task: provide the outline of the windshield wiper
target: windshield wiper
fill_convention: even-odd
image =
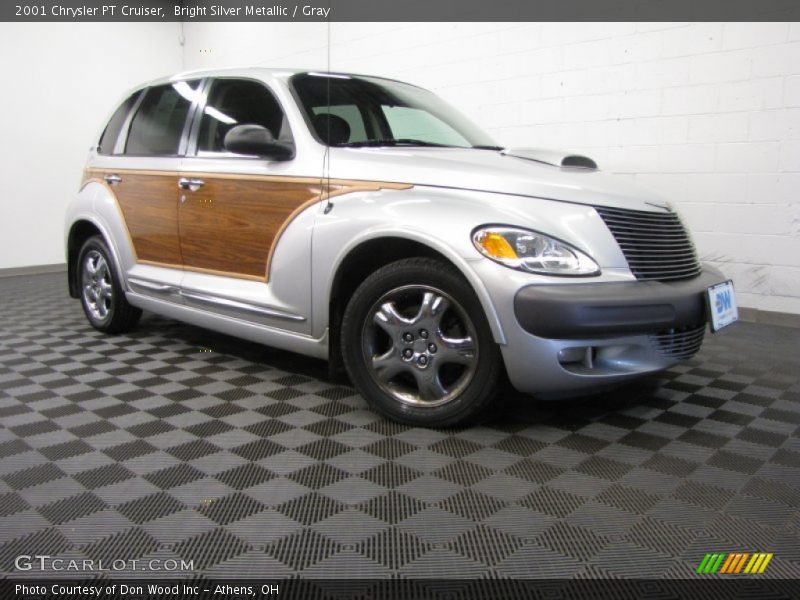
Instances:
[[[360,147],[401,146],[415,146],[438,147],[458,147],[451,145],[443,144],[408,138],[399,138],[397,139],[374,139],[342,143],[334,145],[337,147]]]
[[[499,151],[505,150],[505,148],[501,146],[487,145],[475,145],[471,148],[476,149]]]

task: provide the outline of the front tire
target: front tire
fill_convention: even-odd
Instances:
[[[132,329],[141,317],[142,311],[127,302],[119,275],[115,270],[109,249],[101,236],[93,236],[85,242],[79,254],[77,267],[78,287],[83,308],[89,322],[95,329],[107,333],[121,333]]]
[[[342,353],[346,369],[355,386],[373,408],[392,419],[412,425],[433,426],[451,426],[474,419],[497,396],[502,370],[501,356],[479,302],[468,282],[450,265],[437,259],[412,258],[394,262],[375,271],[357,289],[346,307],[342,323]]]

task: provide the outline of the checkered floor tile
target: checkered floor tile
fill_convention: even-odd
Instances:
[[[374,414],[351,388],[328,382],[324,364],[146,314],[132,334],[107,337],[88,327],[78,302],[67,298],[63,274],[0,279],[0,573],[10,573],[16,555],[41,553],[75,559],[180,559],[194,561],[195,575],[232,577],[267,572],[273,577],[543,577],[691,577],[706,552],[774,552],[766,577],[800,577],[800,333],[796,330],[743,323],[709,338],[697,358],[634,386],[577,401],[539,402],[509,392],[483,426],[453,430],[433,430],[396,425]]]

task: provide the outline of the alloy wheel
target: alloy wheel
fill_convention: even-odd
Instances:
[[[461,305],[447,294],[433,287],[421,285],[410,285],[391,290],[377,300],[367,314],[362,333],[362,350],[369,373],[379,387],[403,404],[422,407],[436,407],[453,400],[467,387],[474,376],[478,363],[478,344],[474,325]]]
[[[82,270],[82,280],[83,298],[86,305],[94,318],[99,321],[103,321],[108,317],[114,298],[114,293],[109,266],[103,255],[98,250],[91,250],[85,254]]]

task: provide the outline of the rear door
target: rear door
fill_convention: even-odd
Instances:
[[[178,232],[178,179],[182,154],[184,150],[190,111],[199,88],[199,80],[178,82],[148,88],[132,116],[121,150],[125,162],[118,168],[108,170],[102,175],[112,188],[118,200],[134,245],[138,263],[181,269],[182,261]]]
[[[178,179],[181,162],[187,143],[192,113],[197,104],[203,81],[196,79],[148,87],[130,96],[113,115],[101,138],[95,158],[85,174],[86,179],[106,185],[124,222],[123,228],[117,235],[127,237],[125,267],[127,283],[134,292],[182,303],[179,293],[183,270],[178,231]]]

